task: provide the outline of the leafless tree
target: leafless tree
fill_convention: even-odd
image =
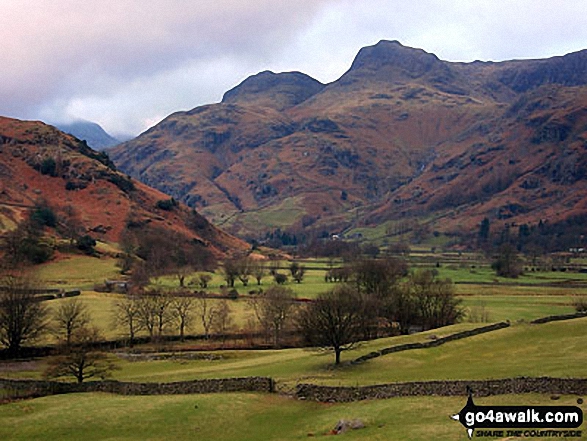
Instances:
[[[365,259],[355,262],[352,267],[352,277],[359,291],[363,293],[381,298],[387,297],[399,279],[407,274],[407,266],[404,261],[390,257],[383,259]]]
[[[359,340],[361,333],[362,312],[363,310],[361,296],[354,288],[346,285],[341,285],[326,293],[319,295],[315,301],[306,305],[300,314],[298,323],[301,331],[308,343],[320,347],[333,349],[335,354],[335,364],[339,364],[341,352],[349,349]]]
[[[252,265],[252,274],[255,278],[257,282],[257,285],[261,286],[261,282],[266,273],[266,271],[264,263],[259,261],[254,261]]]
[[[214,322],[217,312],[212,303],[212,299],[209,299],[204,293],[196,298],[196,307],[197,313],[204,330],[204,335],[207,340],[210,336],[210,330]]]
[[[167,293],[160,291],[151,291],[143,294],[137,299],[138,303],[139,313],[138,317],[140,326],[147,330],[152,340],[159,339],[162,337],[164,329],[173,319],[170,306],[173,299]]]
[[[249,303],[267,336],[273,335],[273,345],[278,346],[283,329],[292,318],[295,305],[295,294],[291,289],[281,286],[271,286],[268,290],[256,297],[250,299]]]
[[[85,326],[76,329],[72,335],[71,344],[65,347],[63,353],[49,360],[47,368],[44,373],[45,378],[54,378],[73,377],[80,383],[87,379],[97,377],[103,379],[108,377],[112,371],[118,367],[103,353],[96,350],[95,346],[101,339],[99,331],[94,327]]]
[[[234,283],[239,274],[239,268],[237,259],[228,259],[224,261],[223,272],[224,278],[229,288],[230,287],[234,287]]]
[[[408,283],[413,295],[418,318],[424,329],[431,329],[444,326],[455,323],[461,319],[464,313],[460,305],[461,301],[455,295],[454,284],[448,279],[440,279],[436,277],[433,271],[427,270],[420,270],[410,276]]]
[[[0,275],[0,341],[7,349],[8,353],[12,356],[18,355],[24,343],[33,341],[43,333],[47,327],[48,310],[44,304],[37,299],[35,292],[35,283],[33,277],[21,271],[16,270],[8,271],[4,269]]]
[[[249,281],[249,277],[250,277],[252,273],[253,261],[248,257],[243,257],[237,260],[238,276],[239,279],[243,285],[243,286],[247,286]]]
[[[55,311],[53,317],[53,324],[52,329],[60,341],[63,341],[66,345],[70,345],[72,336],[77,330],[86,326],[90,322],[90,317],[87,306],[78,299],[76,298],[62,301]]]
[[[207,288],[209,283],[212,279],[212,276],[204,273],[205,274],[199,274],[198,277],[198,283],[200,287],[200,288],[205,289]]]
[[[231,313],[232,312],[228,300],[221,300],[216,309],[216,313],[214,317],[212,328],[214,332],[222,336],[223,344],[226,338],[226,334],[233,328],[234,324]]]
[[[81,221],[79,214],[75,208],[71,205],[67,205],[62,208],[60,215],[59,229],[63,232],[64,236],[68,238],[70,242],[72,246],[76,238],[85,233],[85,230]]]
[[[189,328],[191,325],[194,303],[194,298],[189,296],[184,294],[184,295],[175,296],[172,301],[171,306],[173,313],[178,324],[178,328],[180,333],[180,340],[184,342],[185,334],[185,330]]]
[[[305,272],[305,267],[296,262],[293,262],[290,266],[290,270],[292,277],[297,283],[301,283],[303,279]]]
[[[137,240],[135,236],[132,232],[125,228],[120,237],[119,244],[120,242],[121,253],[118,258],[117,265],[120,269],[122,274],[128,273],[136,262],[136,255],[138,248],[138,244]]]
[[[129,338],[129,343],[131,347],[134,345],[135,337],[137,333],[142,327],[140,316],[141,312],[140,304],[136,296],[132,295],[128,295],[117,301],[114,306],[114,320],[116,324],[124,327],[127,331]]]

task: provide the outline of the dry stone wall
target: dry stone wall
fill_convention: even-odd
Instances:
[[[470,387],[475,396],[485,396],[509,394],[537,393],[544,394],[566,394],[587,395],[587,379],[576,379],[541,377],[536,378],[522,377],[494,380],[464,380],[397,383],[360,387],[333,387],[308,384],[298,384],[295,395],[297,399],[325,402],[349,402],[370,399],[382,399],[396,397],[427,396],[454,396],[467,395]]]
[[[353,364],[361,363],[380,356],[403,351],[415,349],[421,349],[439,346],[448,342],[470,337],[481,334],[506,328],[510,326],[509,322],[502,322],[457,333],[451,335],[426,342],[410,343],[391,347],[369,353],[356,359],[351,362]]]
[[[242,378],[208,379],[167,383],[142,383],[111,381],[94,381],[82,383],[69,383],[52,381],[0,379],[0,388],[6,395],[11,393],[15,396],[43,396],[57,394],[84,392],[104,392],[124,395],[203,394],[225,392],[263,392],[268,393],[274,391],[274,382],[271,378],[263,377],[246,377]]]

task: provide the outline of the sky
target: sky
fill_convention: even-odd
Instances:
[[[223,94],[249,76],[264,70],[277,72],[301,71],[325,83],[335,81],[348,69],[359,49],[384,39],[400,41],[404,45],[423,49],[449,61],[502,60],[526,58],[543,58],[587,49],[587,2],[576,0],[211,0],[0,0],[0,115],[22,119],[39,119],[50,123],[67,122],[82,119],[98,123],[114,136],[135,136],[174,112],[220,101]]]

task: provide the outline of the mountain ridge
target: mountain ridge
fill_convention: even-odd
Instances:
[[[524,174],[533,174],[540,168],[567,174],[569,168],[557,155],[570,155],[582,165],[584,157],[581,147],[587,126],[583,126],[587,69],[577,73],[575,69],[586,64],[587,50],[543,60],[457,63],[444,61],[424,50],[409,48],[396,41],[383,41],[360,50],[350,67],[338,80],[319,87],[309,76],[294,90],[305,90],[301,100],[281,101],[291,83],[292,73],[278,74],[263,72],[244,80],[220,103],[175,113],[141,136],[112,150],[112,158],[123,170],[194,206],[234,233],[255,237],[273,228],[340,231],[358,226],[407,218],[428,219],[429,227],[450,233],[473,228],[485,216],[499,223],[538,222],[540,205],[560,208],[560,213],[550,210],[553,220],[564,218],[566,212],[584,212],[579,202],[570,210],[563,209],[561,199],[552,195],[583,183],[583,176],[569,184],[541,176],[546,189],[540,194],[518,191]],[[466,197],[455,197],[457,183],[465,188]],[[469,221],[450,213],[462,207]],[[506,206],[526,207],[505,216]],[[481,200],[474,211],[468,206]],[[490,203],[495,197],[503,206]],[[317,86],[310,92],[306,84]],[[485,189],[473,191],[478,184]],[[399,208],[393,200],[402,200]]]
[[[97,239],[118,242],[125,229],[157,228],[164,231],[177,233],[206,247],[219,258],[236,250],[248,250],[247,244],[215,228],[194,210],[179,204],[168,210],[160,209],[161,201],[169,200],[168,196],[128,177],[117,170],[106,154],[91,149],[85,142],[39,121],[22,121],[0,116],[0,168],[2,172],[0,183],[0,235],[13,230],[26,218],[28,211],[40,203],[48,206],[58,214],[74,218],[79,229]]]

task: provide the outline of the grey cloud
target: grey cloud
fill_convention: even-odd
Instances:
[[[419,47],[451,61],[494,60],[550,56],[587,48],[587,29],[584,25],[587,3],[574,0],[519,0],[508,2],[489,0],[250,0],[185,0],[102,0],[98,2],[81,2],[77,0],[3,0],[0,4],[0,115],[50,119],[81,118],[97,121],[113,132],[138,132],[169,113],[220,99],[223,92],[249,75],[262,70],[300,70],[324,82],[333,81],[347,69],[358,50],[381,39],[396,39],[409,46]]]

